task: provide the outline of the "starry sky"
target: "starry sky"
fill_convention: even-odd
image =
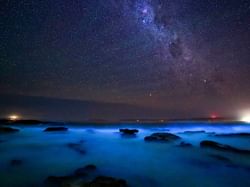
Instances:
[[[32,117],[33,113],[38,117],[48,111],[52,104],[57,111],[58,119],[63,118],[68,104],[72,101],[71,109],[76,103],[94,103],[91,116],[104,118],[113,114],[113,118],[136,117],[128,112],[139,110],[148,112],[138,114],[138,117],[146,117],[154,118],[161,117],[172,118],[209,116],[212,112],[222,116],[234,116],[241,110],[250,108],[250,1],[246,0],[113,0],[10,0],[2,0],[0,8],[0,89],[1,98],[4,104],[0,104],[1,116],[11,112],[24,113]],[[101,103],[102,107],[109,104],[109,114],[94,116],[99,107],[96,103]],[[36,108],[37,102],[34,98],[43,100],[42,105],[47,106],[42,109]],[[120,113],[114,113],[111,105],[115,105],[114,110],[117,110],[117,104],[121,109]],[[60,100],[60,108],[54,106],[53,100]],[[26,106],[16,106],[21,103],[28,103],[28,107],[33,109],[28,111]],[[76,110],[88,110],[83,106]],[[63,100],[68,102],[63,108]],[[53,111],[47,115],[53,116]],[[74,111],[70,115],[74,118]]]

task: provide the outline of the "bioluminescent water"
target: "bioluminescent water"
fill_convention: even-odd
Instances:
[[[34,186],[38,187],[47,186],[44,182],[48,176],[64,176],[71,175],[77,169],[89,164],[93,164],[98,168],[93,175],[101,175],[124,179],[130,187],[199,187],[203,186],[208,187],[243,187],[250,186],[250,155],[199,147],[202,140],[211,140],[241,149],[250,150],[250,136],[215,136],[218,134],[241,133],[250,133],[250,125],[245,123],[197,123],[188,122],[184,123],[142,125],[136,124],[123,124],[99,126],[91,125],[85,126],[66,124],[62,125],[70,129],[65,132],[43,132],[44,129],[51,125],[15,125],[14,127],[21,130],[16,133],[5,133],[0,134],[0,187],[29,187]],[[145,142],[143,138],[155,132],[169,132],[181,137],[180,140],[168,142]],[[119,127],[137,128],[140,132],[135,136],[124,136],[119,133]],[[185,142],[193,145],[189,147],[183,147],[179,146],[180,142]],[[87,176],[85,180],[90,180],[91,176]],[[20,163],[12,162],[19,159]]]

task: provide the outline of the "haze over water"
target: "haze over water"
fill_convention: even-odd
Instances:
[[[165,187],[167,186],[176,187],[180,186],[185,187],[203,186],[210,187],[223,187],[250,186],[250,156],[210,149],[200,148],[199,144],[203,140],[213,140],[217,142],[230,145],[242,149],[246,149],[250,150],[250,141],[249,137],[227,137],[213,136],[216,134],[227,133],[250,133],[250,125],[246,123],[230,123],[182,122],[184,123],[160,124],[118,124],[99,126],[90,124],[85,126],[69,124],[63,124],[70,129],[65,132],[43,132],[44,129],[51,125],[16,125],[15,127],[20,129],[20,132],[0,135],[0,187],[17,187],[44,186],[45,179],[49,176],[62,176],[71,175],[77,169],[89,164],[95,164],[98,170],[93,175],[87,176],[87,180],[96,175],[105,175],[125,179],[130,187]],[[173,142],[145,142],[143,138],[155,132],[169,132],[179,136],[183,139]],[[140,131],[136,136],[129,137],[121,135],[119,131],[120,127],[129,127],[136,128]],[[82,154],[68,146],[71,143],[80,143],[80,149],[86,153]],[[14,166],[9,164],[12,159],[18,159],[22,160],[22,164]],[[182,147],[178,146],[181,141],[191,143],[193,147]],[[229,160],[215,159],[219,156],[227,158]],[[183,131],[197,131],[192,133]]]

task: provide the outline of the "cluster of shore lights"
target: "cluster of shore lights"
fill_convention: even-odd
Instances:
[[[20,116],[13,114],[14,115],[10,115],[9,118],[12,122],[13,121],[20,119]]]
[[[250,113],[249,115],[245,115],[241,117],[240,121],[248,123],[250,123]]]

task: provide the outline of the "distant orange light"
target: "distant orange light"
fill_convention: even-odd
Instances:
[[[10,120],[14,121],[19,119],[20,117],[17,115],[10,115],[9,118]]]

